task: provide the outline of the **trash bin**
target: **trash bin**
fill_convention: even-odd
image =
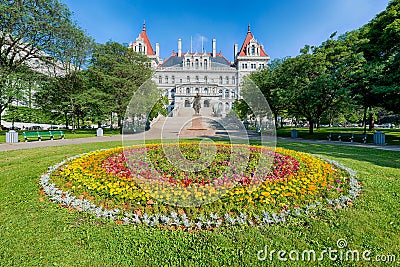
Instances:
[[[385,134],[382,132],[381,131],[377,131],[373,136],[373,138],[374,144],[379,145],[385,145]]]
[[[97,136],[99,137],[103,136],[103,129],[102,128],[98,128],[97,131]]]
[[[295,129],[294,128],[291,132],[291,138],[298,138],[298,131]]]
[[[14,131],[15,130],[10,130],[10,131],[6,133],[6,143],[18,143],[18,132]]]

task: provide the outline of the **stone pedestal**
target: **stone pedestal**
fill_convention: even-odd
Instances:
[[[181,136],[189,137],[190,136],[194,137],[199,136],[211,136],[215,135],[215,131],[204,126],[203,123],[203,117],[200,115],[196,115],[196,114],[192,116],[191,125],[189,128],[181,130],[179,134]]]

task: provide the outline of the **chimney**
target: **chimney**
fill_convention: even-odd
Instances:
[[[182,40],[180,37],[178,40],[178,57],[181,57],[182,55]]]
[[[235,61],[238,53],[238,44],[234,44],[234,59]]]
[[[216,40],[214,37],[212,40],[212,57],[216,57]]]
[[[156,43],[156,56],[159,56],[160,50],[159,43]]]

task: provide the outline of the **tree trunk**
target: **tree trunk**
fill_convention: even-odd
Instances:
[[[64,115],[66,128],[67,130],[69,126],[69,121],[67,112],[64,112]]]
[[[363,135],[364,134],[366,134],[366,119],[367,111],[368,107],[366,106],[364,107],[364,111],[362,125],[364,129]]]
[[[317,124],[317,130],[320,130],[320,123],[321,119],[319,118],[318,117]]]
[[[3,111],[2,107],[0,105],[0,130],[2,130],[2,126],[3,126],[1,123],[2,116],[1,115]]]
[[[373,112],[373,108],[370,107],[369,117],[368,122],[369,120],[369,131],[372,131],[374,128],[374,123]]]
[[[311,119],[308,119],[309,125],[309,134],[314,134],[314,123],[313,119],[309,118]]]
[[[75,131],[75,108],[74,103],[72,98],[70,98],[71,110],[71,119],[72,133],[76,132]],[[78,119],[79,121],[79,118]]]
[[[281,115],[281,128],[283,128],[283,117]]]
[[[118,122],[118,126],[120,130],[120,134],[122,134],[123,129],[122,128],[122,118],[119,113],[118,115],[117,113]],[[112,125],[112,122],[111,123]]]
[[[81,128],[80,127],[80,120],[78,115],[77,117],[77,129]]]
[[[70,132],[74,133],[75,131],[75,115],[72,111],[71,116],[71,123],[72,131]]]
[[[278,114],[276,113],[274,113],[275,127],[278,128],[279,127],[278,120]]]

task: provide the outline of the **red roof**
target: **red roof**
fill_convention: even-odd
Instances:
[[[146,25],[144,22],[143,28],[139,36],[143,39],[145,44],[147,48],[146,51],[148,52],[145,54],[150,55],[155,55],[155,53],[152,47],[146,32]]]
[[[250,25],[248,25],[248,31],[245,39],[239,53],[239,56],[246,56],[246,52],[247,47],[250,42],[254,37],[250,30]],[[267,56],[267,55],[264,50],[262,46],[260,46],[260,56]]]

